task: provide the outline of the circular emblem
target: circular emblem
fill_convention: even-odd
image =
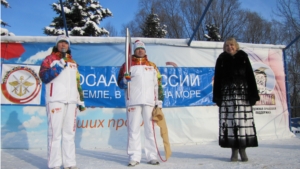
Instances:
[[[41,88],[41,81],[37,74],[36,75],[35,71],[28,67],[22,66],[17,66],[7,72],[4,77],[3,81],[1,85],[2,92],[5,97],[5,98],[14,103],[19,104],[24,104],[29,102],[35,98],[39,93]]]

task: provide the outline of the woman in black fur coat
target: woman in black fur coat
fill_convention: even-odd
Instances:
[[[232,150],[231,161],[238,161],[238,151],[240,154],[242,161],[249,161],[245,151],[246,147],[257,147],[258,143],[253,115],[252,107],[259,99],[258,91],[252,67],[247,54],[243,51],[239,49],[239,45],[234,38],[228,38],[225,42],[223,48],[224,52],[220,54],[216,62],[214,79],[213,96],[213,101],[219,106],[219,145],[224,148],[231,148]]]

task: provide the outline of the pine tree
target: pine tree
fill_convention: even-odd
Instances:
[[[144,23],[141,29],[142,29],[142,35],[145,37],[162,38],[166,37],[167,32],[166,29],[167,26],[166,25],[160,26],[160,18],[159,20],[158,15],[153,12],[153,8],[152,7],[151,14],[148,15],[145,22]]]
[[[14,34],[8,31],[9,30],[1,27],[1,36],[14,36]],[[10,7],[9,3],[5,0],[1,0],[1,5],[5,7],[6,8],[10,8]],[[11,26],[9,24],[1,20],[0,19],[1,25],[1,26],[5,27],[6,26]]]
[[[206,24],[206,29],[208,33],[203,36],[208,40],[206,41],[221,41],[221,37],[219,33],[219,28],[212,24]]]
[[[93,0],[65,0],[63,3],[68,33],[69,35],[74,36],[96,36],[109,35],[109,32],[105,29],[98,26],[103,19],[113,15],[109,9],[105,9],[100,5],[99,1]],[[62,15],[60,2],[51,4],[53,9],[59,16],[55,17],[50,25],[44,28],[44,34],[49,35],[58,35],[65,34],[65,29]]]

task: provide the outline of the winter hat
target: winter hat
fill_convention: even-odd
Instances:
[[[56,46],[57,46],[59,42],[64,41],[68,43],[68,44],[70,48],[70,42],[69,37],[68,37],[64,35],[59,35],[56,40]]]
[[[141,41],[140,40],[136,40],[134,44],[134,51],[139,48],[144,48],[142,49],[146,50],[145,44]]]

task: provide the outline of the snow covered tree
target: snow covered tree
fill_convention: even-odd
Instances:
[[[63,3],[63,8],[65,15],[68,33],[69,35],[74,36],[96,36],[109,35],[109,33],[106,29],[98,27],[102,19],[113,15],[109,9],[105,9],[100,5],[99,1],[93,0],[65,0]],[[44,28],[44,34],[49,35],[58,35],[65,34],[64,24],[63,17],[61,10],[61,6],[60,2],[51,4],[53,9],[59,16],[55,17],[50,25]]]
[[[1,5],[5,6],[6,8],[10,7],[8,2],[5,0],[1,0]]]
[[[221,37],[219,33],[219,28],[212,24],[206,24],[207,35],[206,33],[204,36],[206,39],[207,37],[207,41],[221,41]]]
[[[2,29],[2,25],[3,27],[7,26],[11,26],[9,24],[1,20],[0,19],[1,25],[1,36],[13,36],[15,35],[7,30],[9,29],[3,28]],[[5,7],[6,8],[10,8],[10,7],[9,3],[5,0],[1,0],[1,5]]]
[[[151,10],[151,14],[148,15],[145,22],[144,23],[141,29],[142,29],[142,35],[145,37],[162,38],[166,37],[167,32],[166,29],[167,26],[165,25],[160,26],[160,18],[159,20],[158,15],[153,12],[153,7]]]

